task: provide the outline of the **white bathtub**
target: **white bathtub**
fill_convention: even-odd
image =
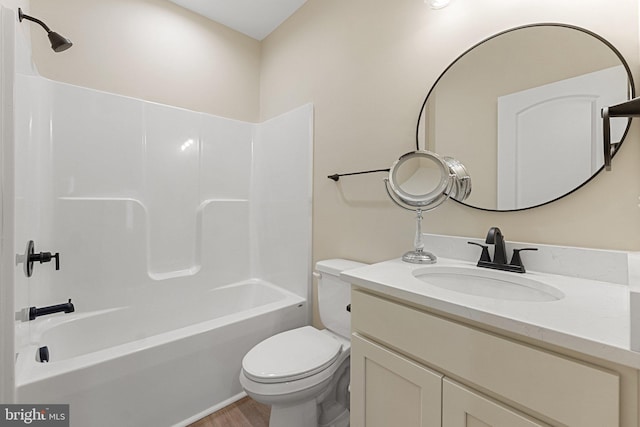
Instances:
[[[20,352],[17,359],[16,374],[18,402],[28,403],[70,403],[71,427],[114,426],[128,426],[132,427],[186,425],[244,396],[238,379],[242,357],[254,345],[272,334],[304,325],[307,321],[308,308],[303,298],[266,282],[251,280],[174,301],[137,307],[125,307],[88,313],[57,314],[31,321],[32,345]],[[36,354],[40,346],[48,346],[50,353],[50,363],[36,362]]]

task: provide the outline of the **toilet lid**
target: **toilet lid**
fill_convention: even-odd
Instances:
[[[278,334],[263,341],[250,350],[243,359],[242,365],[245,375],[256,382],[267,383],[283,382],[305,378],[324,370],[336,360],[342,347],[339,341],[328,334],[321,332],[311,326],[307,326]]]

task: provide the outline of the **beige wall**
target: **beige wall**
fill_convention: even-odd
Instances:
[[[411,245],[412,217],[387,202],[380,175],[342,179],[339,185],[325,178],[328,174],[389,166],[395,158],[413,147],[416,120],[424,96],[441,71],[462,52],[480,40],[505,29],[534,22],[563,22],[587,28],[604,36],[623,52],[633,70],[638,70],[638,0],[603,2],[576,0],[522,0],[515,2],[492,0],[453,0],[449,8],[433,11],[420,0],[311,0],[264,41],[261,78],[261,117],[268,118],[309,100],[315,103],[314,218],[314,259],[339,256],[371,262],[397,256]],[[474,210],[451,202],[425,216],[425,228],[428,232],[483,237],[490,226],[500,226],[509,240],[618,249],[640,249],[640,211],[637,206],[640,180],[640,167],[635,165],[640,149],[637,143],[638,127],[634,124],[628,141],[614,161],[614,170],[597,178],[587,186],[568,197],[548,206],[518,213],[494,213]]]
[[[204,18],[165,0],[31,0],[30,13],[43,20],[51,28],[72,40],[73,48],[58,55],[51,50],[45,31],[31,23],[34,60],[41,75],[52,79],[147,100],[246,121],[258,121],[258,111],[260,56],[260,42]]]

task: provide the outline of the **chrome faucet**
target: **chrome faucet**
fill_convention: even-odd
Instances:
[[[481,267],[507,271],[521,273],[525,273],[526,271],[521,259],[520,251],[537,251],[537,248],[528,248],[514,249],[512,258],[510,263],[507,263],[506,249],[504,237],[501,231],[498,227],[491,227],[486,235],[485,244],[494,244],[494,254],[492,262],[488,250],[488,246],[473,242],[467,243],[482,247],[482,254],[476,266]]]

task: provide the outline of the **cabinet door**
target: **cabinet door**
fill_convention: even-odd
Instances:
[[[351,353],[351,427],[387,427],[391,426],[414,427],[439,427],[441,423],[441,397],[442,375],[431,370],[362,337],[353,333]]]
[[[477,393],[448,379],[443,379],[443,400],[442,427],[548,427],[548,425],[533,419]]]

